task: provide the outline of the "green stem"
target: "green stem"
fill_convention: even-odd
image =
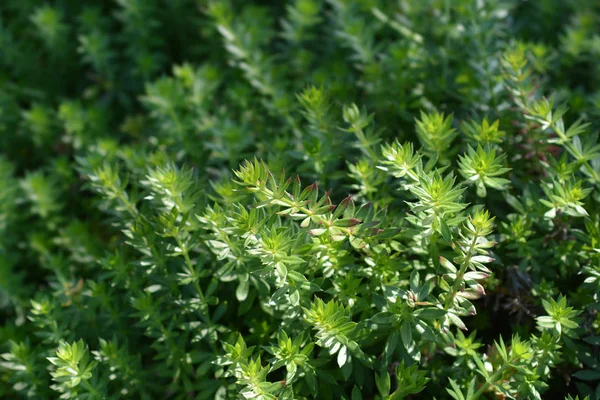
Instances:
[[[473,255],[474,250],[477,240],[479,236],[477,232],[475,232],[471,241],[470,246],[467,252],[463,261],[459,266],[459,270],[454,281],[451,292],[447,298],[445,303],[445,310],[449,310],[452,305],[453,305],[455,297],[463,282],[463,279],[468,267],[470,260]]]
[[[83,386],[93,397],[94,398],[100,399],[104,399],[105,396],[101,394],[98,390],[89,383],[88,380],[82,380]]]
[[[566,149],[577,161],[581,163],[591,176],[595,182],[600,182],[600,177],[587,160],[581,158],[581,153],[575,148],[566,135],[557,125],[557,121],[548,121],[550,126],[559,137],[561,139],[562,143],[561,143]],[[521,107],[521,111],[528,111],[527,98],[527,94],[521,82],[521,79],[514,79],[517,85],[518,91],[522,106]],[[522,76],[522,70],[516,71],[518,76]]]
[[[307,208],[303,206],[300,206],[295,202],[294,201],[284,197],[280,198],[276,198],[273,192],[274,191],[268,190],[270,189],[265,189],[265,195],[269,198],[273,200],[277,200],[282,202],[291,207],[292,207],[296,208],[303,213],[308,217],[310,217],[315,216],[310,209]]]
[[[574,146],[571,142],[567,142],[568,138],[563,134],[559,134],[559,135],[563,141],[563,144],[566,149],[577,161],[581,163],[591,176],[595,182],[600,182],[600,177],[594,169],[587,160],[583,159],[582,155]],[[558,133],[558,131],[555,127],[555,124],[552,124],[553,129]]]
[[[362,146],[361,149],[371,160],[377,161],[378,159],[377,155],[371,147],[369,143],[366,138],[362,129],[353,129],[353,130],[355,134],[358,138]]]
[[[406,175],[410,177],[413,181],[417,183],[419,182],[419,178],[417,174],[411,169],[406,169]]]
[[[118,193],[117,197],[126,208],[132,217],[137,217],[138,213],[138,211],[136,207],[132,204],[124,193],[120,191],[118,191]]]
[[[200,285],[198,280],[199,280],[192,262],[189,256],[189,252],[187,248],[180,239],[177,235],[175,239],[178,246],[180,248],[186,264],[188,271],[192,276],[193,285],[201,301],[201,304],[199,312],[202,318],[208,326],[210,330],[214,329],[214,325],[212,321],[208,312],[208,304],[206,298]],[[216,352],[215,344],[209,341],[209,345],[214,352]]]
[[[475,394],[469,399],[474,400],[480,397],[490,386],[494,385],[493,381],[494,382],[498,381],[502,376],[504,372],[510,365],[511,360],[506,364],[502,365],[490,378],[486,380]]]
[[[180,120],[175,111],[171,106],[168,113],[175,124],[176,129],[181,138],[182,137],[184,132],[183,126],[180,121]]]

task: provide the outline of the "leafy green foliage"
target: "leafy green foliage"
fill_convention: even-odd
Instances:
[[[595,1],[442,0],[298,0],[276,1],[184,0],[157,2],[142,0],[62,2],[6,0],[0,3],[0,182],[0,397],[40,399],[441,399],[600,399],[600,150],[599,9]]]
[[[104,396],[95,388],[88,383],[92,376],[92,372],[96,366],[96,362],[90,362],[89,353],[84,344],[81,340],[72,344],[61,342],[56,352],[56,357],[49,357],[48,359],[56,368],[55,372],[51,373],[53,379],[58,385],[53,389],[63,392],[68,392],[77,387],[81,384],[89,392],[87,396],[79,396],[85,398],[103,398]],[[70,394],[69,397],[78,396],[77,394]]]

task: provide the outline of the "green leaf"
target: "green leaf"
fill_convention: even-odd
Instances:
[[[444,239],[447,243],[451,243],[452,241],[452,233],[446,222],[443,218],[439,218],[440,227],[442,235]]]
[[[360,389],[356,386],[353,387],[351,398],[353,400],[362,400],[363,398]]]
[[[425,307],[427,308],[423,308],[417,309],[414,313],[414,317],[424,320],[434,320],[439,319],[445,316],[448,311],[442,310],[444,309],[429,307]]]
[[[341,346],[340,350],[338,351],[337,360],[338,366],[341,368],[345,365],[348,359],[347,350],[348,349],[344,346]]]
[[[249,291],[249,281],[240,281],[236,290],[236,297],[238,301],[243,302],[247,298]]]
[[[387,371],[383,371],[381,375],[377,374],[376,375],[375,379],[376,385],[380,394],[383,398],[387,397],[389,395],[391,386],[390,377],[389,373]]]
[[[583,371],[579,371],[573,374],[573,376],[579,379],[585,380],[588,381],[592,381],[600,379],[600,371],[585,370]]]

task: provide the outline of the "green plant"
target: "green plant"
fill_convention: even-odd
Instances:
[[[0,3],[0,181],[0,397],[43,399],[378,399],[427,398],[464,400],[505,398],[599,398],[600,305],[600,147],[598,143],[600,84],[597,64],[600,9],[590,1],[444,0],[345,0],[233,1],[223,0],[39,2],[6,0]]]

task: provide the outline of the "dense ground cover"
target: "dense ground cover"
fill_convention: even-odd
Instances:
[[[0,398],[141,399],[391,399],[600,398],[600,192],[600,3],[588,0],[291,0],[285,1],[167,0],[66,1],[4,0],[0,10]]]

